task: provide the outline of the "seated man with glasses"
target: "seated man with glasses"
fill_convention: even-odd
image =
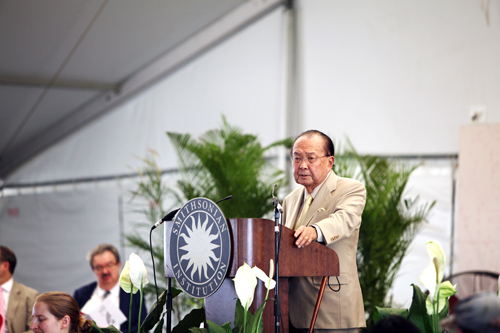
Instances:
[[[113,303],[128,319],[117,328],[124,333],[128,333],[128,320],[132,320],[131,333],[137,332],[140,325],[138,322],[140,303],[140,294],[135,294],[133,298],[132,309],[132,318],[129,318],[130,294],[125,292],[120,288],[119,281],[121,266],[120,257],[118,251],[113,245],[107,244],[100,244],[88,254],[88,258],[90,266],[93,272],[97,276],[97,281],[84,286],[74,291],[74,297],[83,313],[88,314],[97,308],[105,298],[110,298]],[[141,316],[141,324],[147,314],[147,310],[143,301]]]

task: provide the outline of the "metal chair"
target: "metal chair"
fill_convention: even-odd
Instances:
[[[457,293],[450,298],[449,303],[450,313],[453,313],[453,305],[460,300],[472,294],[483,291],[488,291],[496,293],[498,292],[499,282],[499,273],[488,271],[466,271],[454,274],[444,279],[445,281],[449,281],[456,286]]]

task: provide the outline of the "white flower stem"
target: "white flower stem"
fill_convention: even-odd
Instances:
[[[141,276],[141,280],[140,297],[140,305],[139,310],[138,327],[138,333],[139,333],[141,325],[141,316],[143,300],[143,276]]]

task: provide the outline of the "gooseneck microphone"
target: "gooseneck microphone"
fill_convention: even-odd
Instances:
[[[172,221],[172,220],[181,208],[177,208],[179,209],[175,209],[166,214],[163,218],[159,220],[152,226],[151,230],[153,230],[163,223],[167,221]],[[216,204],[229,199],[232,199],[232,195],[230,195],[216,202]]]
[[[283,213],[283,209],[281,204],[278,198],[276,196],[275,198],[274,192],[275,188],[279,185],[278,184],[274,184],[272,192],[272,200],[275,207],[275,208],[279,210],[279,212]]]

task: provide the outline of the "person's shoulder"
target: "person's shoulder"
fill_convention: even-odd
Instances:
[[[97,282],[95,281],[92,282],[79,288],[75,290],[74,294],[84,293],[93,292],[93,291],[96,287],[97,286]]]
[[[303,186],[299,186],[290,193],[283,199],[285,200],[289,200],[298,196],[302,196],[303,190],[304,192],[304,188]]]
[[[355,179],[345,177],[337,176],[337,185],[339,186],[343,186],[357,188],[365,188],[365,185],[361,182]]]
[[[38,291],[33,288],[27,286],[21,283],[14,280],[13,289],[13,291],[17,289],[18,290],[19,290],[23,293],[27,294],[28,295],[33,295],[37,296],[39,293]]]

